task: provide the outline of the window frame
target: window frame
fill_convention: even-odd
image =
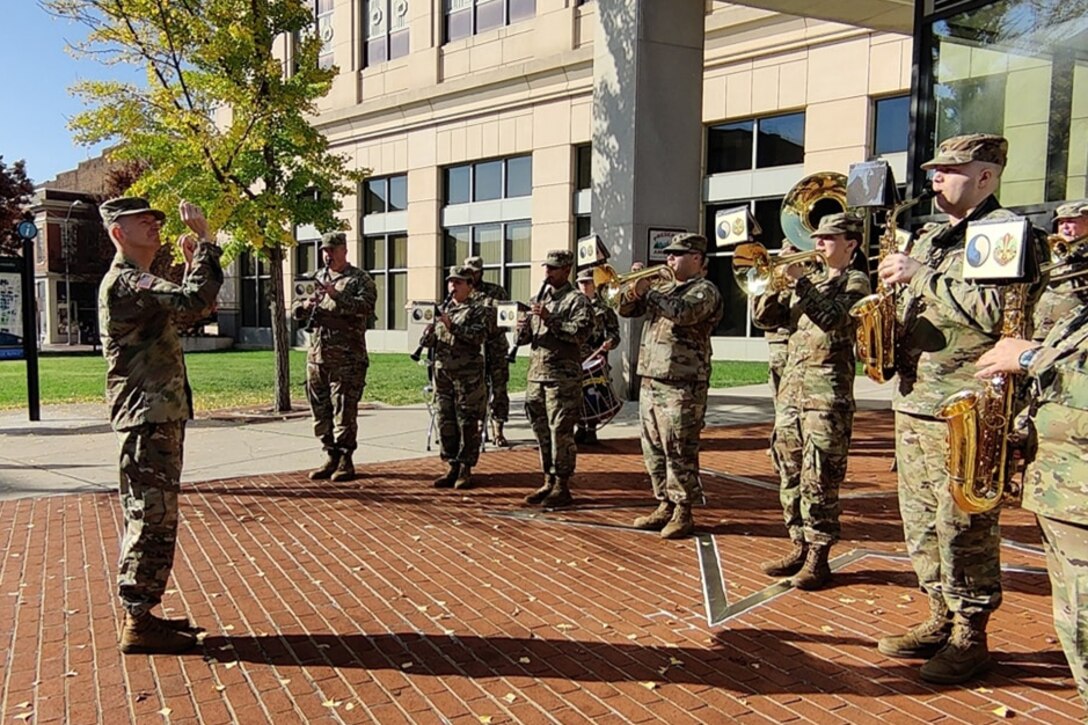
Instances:
[[[373,329],[380,330],[407,330],[407,315],[406,311],[398,327],[394,310],[403,310],[408,301],[407,296],[407,287],[405,283],[405,298],[398,306],[393,298],[394,288],[390,281],[395,277],[402,277],[406,283],[409,270],[407,255],[407,247],[410,242],[410,238],[406,230],[399,230],[364,235],[362,242],[363,259],[361,266],[374,280],[380,291],[379,277],[384,281],[385,309],[388,320],[378,318]],[[366,255],[371,241],[380,239],[383,247],[383,266],[377,267],[369,264]],[[405,253],[404,266],[393,266],[394,238],[405,238]]]
[[[529,153],[510,156],[475,160],[467,163],[450,165],[442,167],[443,205],[445,207],[476,203],[485,203],[499,201],[507,199],[519,199],[531,197],[533,192],[532,177],[533,154]],[[501,166],[499,184],[500,196],[481,200],[476,198],[477,166],[491,163],[500,162]],[[524,160],[528,160],[529,188],[529,194],[514,196],[509,195],[509,185],[510,175],[509,170],[510,162]],[[468,198],[463,201],[450,202],[450,173],[461,169],[468,169],[468,178],[467,182]]]
[[[523,261],[510,260],[509,245],[511,240],[509,228],[514,225],[527,227],[529,234],[529,243],[531,251],[533,223],[529,217],[499,221],[446,227],[442,228],[442,247],[441,251],[442,267],[440,271],[443,279],[450,264],[460,264],[464,258],[451,258],[448,252],[448,246],[452,232],[457,231],[465,233],[468,243],[468,251],[465,257],[480,256],[478,229],[482,227],[500,227],[500,254],[497,262],[484,258],[484,280],[489,270],[498,270],[499,284],[510,293],[510,270],[531,269],[532,265],[531,257]],[[459,257],[455,252],[454,257]]]
[[[451,12],[452,0],[442,0],[442,43],[446,44],[467,38],[471,38],[480,33],[507,27],[535,17],[537,13],[537,0],[464,0],[468,6]],[[478,21],[478,5],[493,2],[502,3],[502,21],[497,25],[490,26],[481,30]],[[458,13],[468,13],[469,32],[455,37],[450,36],[450,16]],[[511,19],[511,3],[532,2],[532,12],[521,17]]]
[[[706,148],[704,161],[708,176],[729,173],[748,173],[762,170],[779,168],[804,163],[804,158],[806,151],[804,135],[804,129],[807,122],[807,112],[805,108],[768,115],[730,119],[711,124],[706,127]],[[770,165],[760,165],[760,125],[768,121],[790,118],[788,117],[800,116],[802,125],[801,152],[801,161],[791,161],[783,163]],[[715,171],[711,171],[712,166],[710,134],[714,131],[723,127],[737,125],[751,123],[750,137],[751,149],[749,163],[747,167]]]
[[[384,8],[385,27],[378,37],[382,39],[384,46],[384,51],[380,59],[370,60],[370,45],[373,39],[369,34],[371,25],[370,21],[369,6],[371,0],[363,0],[360,21],[361,26],[360,33],[361,44],[360,59],[362,68],[366,68],[390,62],[407,56],[411,51],[410,23],[406,20],[404,28],[393,30],[391,22],[394,16],[393,11],[398,3],[404,2],[406,18],[410,8],[408,0],[373,0],[382,4]],[[394,54],[394,35],[400,36],[402,33],[404,38],[403,50]],[[402,48],[398,42],[397,49]]]

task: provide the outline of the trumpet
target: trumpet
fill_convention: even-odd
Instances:
[[[772,257],[763,245],[755,242],[739,244],[735,249],[733,261],[733,272],[738,286],[745,295],[753,296],[784,291],[791,286],[792,281],[785,273],[785,269],[794,264],[800,264],[805,268],[805,276],[816,282],[827,275],[827,258],[823,253],[815,250]]]
[[[1081,270],[1073,270],[1072,267],[1075,263],[1088,264],[1088,259],[1082,259],[1078,260],[1074,258],[1088,250],[1088,234],[1082,235],[1071,240],[1068,240],[1060,234],[1052,234],[1047,236],[1047,241],[1054,260],[1048,264],[1041,266],[1040,271],[1046,273],[1067,268],[1062,274],[1052,275],[1049,281],[1055,283],[1082,276],[1085,272]]]
[[[675,272],[666,265],[657,265],[629,272],[621,275],[610,265],[605,264],[595,269],[594,276],[598,289],[600,299],[612,309],[616,309],[632,298],[635,284],[640,280],[647,279],[653,287],[664,286],[675,282]]]

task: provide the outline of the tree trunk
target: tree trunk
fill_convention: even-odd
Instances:
[[[284,251],[282,246],[277,245],[269,248],[271,293],[271,314],[273,345],[276,363],[275,368],[275,386],[274,409],[278,412],[291,411],[289,351],[291,347],[287,316],[286,315],[283,270]]]

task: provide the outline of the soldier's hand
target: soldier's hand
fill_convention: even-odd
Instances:
[[[650,288],[650,280],[646,278],[640,278],[633,284],[632,293],[636,299],[640,299]]]
[[[452,330],[452,322],[450,318],[447,313],[443,312],[438,318],[438,321],[442,323],[448,330]]]
[[[182,200],[179,205],[179,213],[184,224],[197,235],[200,240],[209,241],[214,241],[209,238],[208,224],[203,212],[198,206],[189,202]]]
[[[611,350],[615,347],[612,340],[606,340],[602,345],[602,350],[606,352]]]
[[[183,255],[187,266],[191,266],[197,245],[197,239],[192,233],[187,233],[180,236],[178,240],[178,245]]]
[[[888,255],[880,264],[877,271],[880,278],[886,284],[895,284],[909,282],[922,266],[920,262],[902,253]]]
[[[1021,372],[1019,361],[1020,355],[1025,351],[1039,346],[1037,342],[1015,338],[1002,338],[993,348],[982,355],[976,363],[977,370],[975,377],[979,379],[987,379],[1001,373],[1007,373],[1012,374]]]
[[[550,318],[550,312],[544,304],[539,302],[534,302],[529,310],[531,314],[539,317],[543,322]]]

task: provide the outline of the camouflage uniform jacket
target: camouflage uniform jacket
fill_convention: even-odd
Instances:
[[[144,424],[180,421],[192,418],[192,398],[176,321],[179,315],[192,314],[212,308],[223,281],[223,274],[219,261],[222,250],[214,244],[199,243],[189,269],[180,286],[145,272],[118,252],[100,285],[98,304],[102,346],[107,365],[106,389],[112,427],[117,431],[129,430]]]
[[[851,411],[855,409],[854,397],[856,322],[849,314],[851,307],[870,292],[869,276],[855,269],[848,269],[840,275],[817,285],[806,278],[799,279],[786,305],[778,293],[756,297],[753,321],[761,328],[776,329],[785,324],[790,331],[787,352],[787,360],[778,391],[777,404],[793,406],[801,410],[834,410]]]
[[[1037,451],[1025,474],[1023,507],[1042,516],[1088,526],[1088,457],[1085,453],[1085,441],[1088,437],[1088,308],[1082,308],[1081,312],[1064,317],[1052,330],[1032,363],[1029,373],[1039,384],[1041,391],[1036,401],[1034,423],[1038,438]]]
[[[501,286],[481,279],[476,291],[479,293],[486,303],[491,304],[498,302],[509,301],[509,296],[505,289]]]
[[[594,320],[594,328],[582,346],[581,355],[583,361],[599,349],[607,341],[611,341],[613,350],[617,347],[620,341],[619,322],[615,311],[606,305],[600,298],[595,296],[590,302],[592,312]],[[606,358],[608,353],[604,353]]]
[[[984,286],[962,280],[966,227],[970,221],[1013,217],[991,195],[968,218],[955,225],[944,223],[933,227],[920,238],[910,255],[925,265],[913,277],[899,298],[898,317],[904,329],[897,352],[898,381],[893,406],[896,411],[933,418],[944,399],[950,394],[966,389],[979,390],[982,383],[974,378],[974,362],[993,345],[1000,334],[1003,314],[1003,289],[999,286]],[[1044,239],[1037,232],[1035,256],[1041,262],[1048,258]],[[1033,308],[1043,286],[1035,283],[1028,291],[1028,303]]]
[[[447,311],[453,327],[448,329],[444,324],[437,323],[424,334],[421,341],[424,346],[434,346],[434,360],[435,368],[457,373],[472,369],[482,371],[483,365],[482,345],[492,327],[489,323],[489,315],[493,315],[494,311],[480,293],[473,291],[462,304],[451,303]]]
[[[546,323],[539,316],[531,315],[528,323],[519,332],[517,340],[519,345],[531,344],[531,353],[527,380],[533,382],[552,382],[581,379],[581,363],[580,352],[582,343],[593,331],[593,316],[589,301],[568,282],[557,289],[548,289],[544,294],[543,301],[551,316]]]
[[[313,318],[313,327],[307,359],[308,363],[337,365],[348,361],[368,363],[365,335],[368,321],[374,311],[377,297],[376,287],[372,278],[366,272],[348,264],[339,275],[326,269],[322,274],[321,281],[332,281],[337,292],[335,299],[330,294],[323,297]],[[303,300],[297,300],[293,306],[292,313],[295,320],[302,321],[309,318],[311,311],[302,306]]]
[[[1084,279],[1072,279],[1052,284],[1046,288],[1035,308],[1033,330],[1034,328],[1033,341],[1042,342],[1057,322],[1081,306],[1088,297],[1088,289],[1086,289]],[[1084,269],[1083,262],[1072,269]]]
[[[509,301],[509,295],[502,286],[481,280],[475,292],[480,296],[480,301],[490,309],[490,327],[487,337],[487,353],[489,360],[488,367],[491,368],[491,362],[506,365],[505,355],[509,347],[505,328],[499,327],[497,323],[497,314],[495,310],[498,303]]]
[[[619,315],[626,317],[638,317],[646,313],[650,316],[642,331],[637,373],[643,377],[673,381],[704,382],[709,380],[711,364],[711,335],[723,315],[723,302],[716,285],[704,277],[695,277],[661,291],[651,288],[639,300],[628,300],[621,304]]]

